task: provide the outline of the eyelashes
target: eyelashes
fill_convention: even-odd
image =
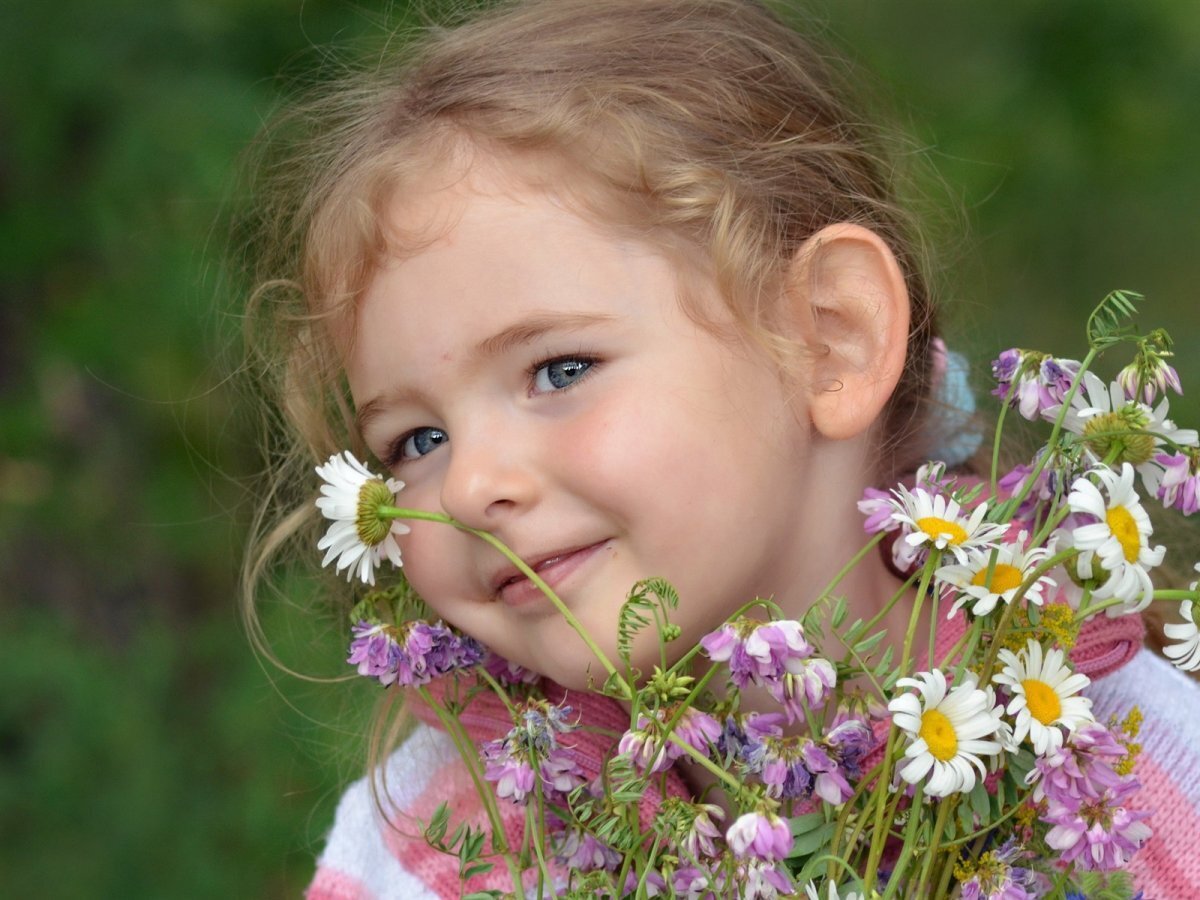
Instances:
[[[531,366],[528,373],[532,389],[539,393],[551,393],[565,391],[575,386],[589,376],[599,361],[594,357],[583,353],[577,353],[572,355],[552,357],[540,361]]]

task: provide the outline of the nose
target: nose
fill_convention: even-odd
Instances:
[[[441,489],[440,503],[447,514],[472,527],[483,529],[493,529],[506,518],[533,505],[539,493],[540,473],[533,456],[526,449],[527,440],[502,438],[498,428],[479,428],[465,432],[461,429],[453,433],[447,447],[449,459]]]

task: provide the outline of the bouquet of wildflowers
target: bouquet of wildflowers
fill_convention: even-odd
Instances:
[[[784,619],[770,601],[756,597],[694,648],[676,648],[675,591],[657,578],[634,585],[621,611],[616,658],[606,657],[544,581],[493,536],[434,513],[395,507],[399,483],[373,475],[347,452],[317,469],[324,483],[317,506],[332,523],[319,545],[329,563],[372,588],[353,609],[349,663],[384,686],[404,686],[432,710],[458,745],[479,792],[487,823],[454,822],[444,805],[422,827],[431,846],[457,857],[464,884],[500,866],[533,893],[566,897],[925,897],[998,898],[1135,896],[1124,868],[1151,833],[1150,811],[1138,804],[1138,709],[1118,720],[1098,721],[1068,652],[1087,623],[1137,614],[1156,600],[1178,604],[1182,624],[1167,625],[1168,655],[1182,670],[1200,669],[1200,637],[1192,607],[1198,591],[1154,587],[1166,549],[1155,544],[1143,496],[1191,515],[1200,507],[1200,451],[1196,431],[1180,429],[1168,418],[1167,390],[1181,391],[1165,331],[1138,332],[1132,324],[1138,295],[1114,291],[1090,316],[1082,361],[1013,348],[992,364],[1000,410],[990,473],[984,478],[955,477],[938,461],[922,467],[910,482],[863,496],[866,543],[799,621]],[[373,589],[382,559],[401,563],[396,537],[409,519],[438,520],[487,540],[552,600],[600,660],[608,676],[597,688],[626,719],[597,771],[585,771],[570,749],[582,738],[579,715],[534,676],[429,615],[405,584]],[[875,619],[851,621],[837,583],[871,551],[886,552],[907,581]],[[1002,474],[997,465],[1006,416],[1045,423],[1048,436],[1030,461]],[[490,741],[474,742],[459,720],[460,711],[483,698],[502,705],[508,731]],[[954,625],[952,646],[917,654],[913,643],[923,607],[936,623]],[[916,593],[900,657],[884,644],[878,621]],[[656,633],[663,663],[649,673],[634,669],[631,645],[640,632]],[[1099,356],[1122,349],[1132,360],[1111,383],[1092,372]],[[702,775],[712,793],[671,790],[680,766]],[[739,701],[748,688],[773,697],[776,712],[746,712]],[[499,897],[499,890],[463,890],[470,897]]]

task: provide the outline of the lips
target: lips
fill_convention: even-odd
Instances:
[[[540,576],[547,585],[554,589],[576,570],[590,559],[607,544],[607,539],[592,544],[559,550],[535,558],[529,561],[530,568]],[[542,591],[513,566],[507,566],[494,576],[491,582],[495,598],[511,605],[522,605],[544,598]]]

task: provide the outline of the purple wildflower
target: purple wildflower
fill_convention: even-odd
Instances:
[[[497,796],[517,804],[523,804],[528,794],[533,791],[535,782],[535,772],[528,758],[506,738],[486,742],[481,749],[481,754],[485,764],[484,779],[495,783]]]
[[[873,748],[875,744],[874,734],[867,723],[858,718],[846,718],[836,724],[825,734],[825,741],[835,753],[843,769],[849,778],[858,779],[861,775],[861,761]]]
[[[853,792],[837,760],[833,757],[820,745],[810,741],[806,743],[802,753],[805,766],[815,777],[813,788],[814,793],[827,803],[839,805],[845,802],[852,796]]]
[[[540,772],[545,789],[557,795],[565,795],[585,782],[582,771],[572,755],[563,748],[553,748],[540,762]]]
[[[997,382],[993,394],[1018,411],[1021,416],[1030,421],[1035,421],[1050,410],[1060,406],[1080,370],[1080,363],[1074,360],[1058,359],[1039,353],[1013,348],[1002,352],[992,364],[993,375]]]
[[[1123,368],[1116,378],[1116,382],[1124,392],[1126,397],[1131,400],[1140,398],[1147,406],[1151,406],[1159,393],[1165,393],[1168,387],[1181,396],[1183,392],[1178,372],[1158,354],[1153,354],[1146,358],[1136,360]]]
[[[1132,775],[1119,775],[1115,768],[1128,751],[1105,726],[1094,721],[1080,726],[1065,745],[1035,760],[1035,765],[1026,778],[1027,785],[1036,782],[1033,795],[1035,801],[1047,799],[1060,805],[1069,804],[1079,799],[1095,801],[1108,794],[1124,799],[1138,789],[1138,782]]]
[[[652,897],[665,896],[667,885],[665,880],[658,871],[651,870],[643,874],[631,868],[626,878],[624,890],[620,896],[641,896]]]
[[[483,661],[484,669],[503,685],[530,684],[536,683],[541,677],[538,673],[512,662],[489,650]]]
[[[772,813],[755,811],[743,814],[731,825],[726,834],[726,840],[734,855],[740,858],[752,857],[767,862],[781,860],[786,857],[792,846],[792,836],[787,822]]]
[[[713,819],[724,820],[725,814],[721,808],[712,804],[692,804],[691,807],[695,813],[691,826],[681,841],[680,848],[688,858],[694,861],[703,858],[711,858],[717,856],[717,851],[713,840],[720,839],[721,833]]]
[[[626,731],[618,741],[618,754],[629,756],[636,769],[651,774],[666,770],[671,763],[667,756],[665,739],[655,721],[639,714],[637,727]]]
[[[775,900],[778,896],[792,895],[794,891],[793,885],[784,868],[773,861],[764,861],[757,859],[749,859],[738,866],[735,875],[738,887],[736,896],[741,900]]]
[[[806,766],[802,750],[803,744],[812,742],[801,738],[777,738],[769,737],[756,746],[749,761],[750,770],[758,773],[766,786],[766,794],[773,798],[807,799],[811,796],[813,784],[813,774]]]
[[[867,486],[863,493],[863,498],[857,502],[857,508],[866,518],[863,526],[866,533],[870,535],[882,532],[889,532],[901,527],[892,517],[893,507],[891,503],[891,492]]]
[[[1084,870],[1109,871],[1124,867],[1153,832],[1143,820],[1149,817],[1149,812],[1126,809],[1115,797],[1105,796],[1087,803],[1081,798],[1075,798],[1065,805],[1051,801],[1041,820],[1052,826],[1045,836],[1046,843],[1052,848],[1061,852],[1060,860],[1064,863],[1076,862]]]
[[[483,647],[472,638],[456,633],[442,622],[431,623],[418,620],[398,627],[364,620],[353,626],[348,663],[357,666],[360,674],[378,679],[385,686],[394,683],[404,686],[424,685],[434,678],[478,664],[483,658]]]
[[[719,879],[707,868],[693,864],[685,864],[676,869],[672,879],[672,885],[676,896],[688,900],[712,900],[728,895],[724,891],[723,879]]]
[[[396,673],[400,655],[402,651],[394,636],[396,628],[379,623],[376,624],[363,620],[351,627],[353,637],[347,662],[352,665],[356,665],[359,674],[368,677],[378,678],[383,685],[392,684],[396,679]]]
[[[794,674],[790,673],[784,675],[779,682],[768,683],[768,691],[776,700],[782,704],[789,723],[803,718],[802,700],[807,702],[808,709],[815,711],[821,710],[825,705],[828,695],[836,685],[837,679],[836,671],[832,663],[822,658],[812,658],[798,662],[800,671]]]
[[[1081,363],[1073,360],[1044,357],[1038,371],[1039,385],[1039,401],[1043,412],[1052,407],[1061,405],[1074,382],[1078,377]]]
[[[829,803],[837,805],[846,801],[853,793],[845,774],[838,751],[834,752],[808,738],[765,737],[755,748],[748,763],[748,769],[759,774],[766,786],[767,795],[771,797],[807,800],[814,794]]]
[[[701,647],[710,658],[717,662],[727,662],[730,672],[730,681],[740,689],[750,683],[770,687],[779,685],[785,674],[801,675],[804,669],[803,662],[813,654],[813,648],[805,639],[799,622],[792,620],[777,620],[765,623],[743,618],[725,625],[701,639]]]
[[[543,791],[557,799],[585,782],[582,771],[572,755],[558,745],[556,736],[577,727],[570,720],[571,710],[570,706],[555,706],[544,701],[531,701],[519,711],[516,724],[503,738],[484,743],[481,747],[481,756],[485,763],[485,779],[496,783],[497,795],[518,804],[524,803],[528,794],[534,790],[536,778],[540,777]]]
[[[570,828],[561,833],[555,841],[554,850],[555,859],[566,869],[584,872],[599,870],[615,871],[622,861],[621,855],[583,828]]]
[[[1152,488],[1158,499],[1168,508],[1175,507],[1185,515],[1194,515],[1200,508],[1200,454],[1195,451],[1187,451],[1180,453],[1157,453],[1153,459],[1163,470],[1161,477],[1157,481],[1157,486]]]
[[[688,755],[686,749],[666,734],[666,724],[676,713],[675,707],[656,710],[654,719],[639,714],[636,728],[625,732],[618,744],[618,753],[629,755],[639,769],[653,773],[663,771],[677,760]],[[674,736],[704,756],[708,756],[712,745],[718,744],[723,734],[723,728],[712,716],[699,710],[689,707],[684,709],[673,730]]]
[[[987,852],[981,856],[971,877],[961,884],[961,900],[1032,900],[1041,895],[1037,890],[1037,876],[1033,870],[1012,864],[1028,856],[1015,839],[1010,838],[998,848]]]

